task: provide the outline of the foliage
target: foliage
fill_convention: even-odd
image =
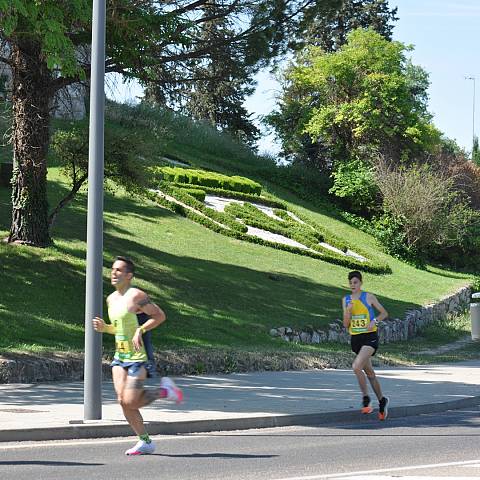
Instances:
[[[153,167],[151,170],[154,177],[170,182],[198,185],[214,188],[222,188],[222,189],[260,195],[262,188],[260,184],[244,177],[223,175],[218,173],[194,169],[189,169],[178,167]]]
[[[215,162],[218,170],[232,169],[237,173],[243,171],[250,173],[264,168],[268,165],[274,167],[274,163],[258,156],[247,145],[240,143],[228,133],[219,131],[206,122],[193,121],[189,117],[182,115],[167,108],[142,103],[137,105],[130,105],[108,102],[106,108],[106,114],[108,118],[126,127],[133,128],[141,126],[154,135],[156,149],[152,149],[150,156],[155,164],[159,164],[163,154],[168,151],[169,157],[188,164],[194,163],[198,155],[210,162]]]
[[[308,139],[319,147],[313,153],[323,159],[324,170],[332,170],[340,163],[358,159],[368,163],[374,153],[385,153],[398,162],[408,160],[431,150],[439,141],[439,133],[431,123],[431,118],[426,108],[428,76],[424,70],[411,64],[406,58],[406,53],[412,49],[399,42],[390,42],[374,31],[358,29],[349,33],[347,43],[333,53],[327,53],[317,47],[308,47],[304,53],[298,54],[295,60],[283,74],[283,86],[277,109],[266,119],[280,138],[287,158],[303,161],[310,156],[305,148]]]
[[[244,241],[266,246],[277,249],[318,259],[333,264],[350,268],[378,274],[391,273],[391,268],[385,263],[370,260],[365,262],[361,262],[353,257],[348,257],[326,250],[322,250],[322,253],[263,239],[259,237],[243,233],[235,229],[227,229],[216,223],[209,218],[201,215],[173,201],[167,199],[152,192],[145,192],[146,196],[157,203],[170,210],[206,227],[215,232]]]
[[[252,122],[249,114],[244,105],[246,97],[252,94],[254,90],[254,84],[253,75],[256,67],[251,64],[252,58],[245,55],[246,43],[235,43],[231,40],[236,34],[234,20],[222,15],[223,10],[230,7],[222,5],[219,1],[204,5],[203,16],[208,19],[201,26],[200,36],[205,45],[211,45],[210,53],[204,58],[193,59],[190,63],[190,75],[196,79],[191,82],[183,83],[176,88],[177,109],[197,120],[204,120],[223,131],[227,131],[240,140],[252,145],[258,137],[260,131]],[[153,100],[160,105],[165,105],[164,86],[152,83],[147,87],[146,96],[147,100]]]
[[[427,162],[436,172],[445,177],[452,179],[454,188],[460,195],[466,199],[471,207],[476,210],[480,210],[480,166],[471,161],[468,157],[467,153],[458,146],[454,141],[447,139],[442,139],[442,143],[437,151],[428,157]]]
[[[138,132],[120,128],[107,123],[105,130],[105,140],[104,174],[106,181],[106,187],[113,191],[115,187],[109,186],[108,179],[113,181],[118,185],[122,185],[128,192],[137,192],[146,181],[143,175],[144,170],[139,159],[141,141]],[[52,148],[62,167],[62,172],[69,178],[71,189],[52,211],[49,217],[51,225],[54,221],[60,210],[70,203],[82,186],[86,183],[88,178],[89,134],[87,123],[83,122],[78,124],[69,130],[57,130],[54,134],[52,140]]]
[[[342,0],[323,0],[319,2],[300,0],[262,0],[254,2],[250,0],[212,0],[197,2],[196,14],[197,34],[192,40],[193,47],[204,51],[202,55],[185,56],[179,55],[176,63],[167,65],[160,63],[151,67],[156,79],[147,83],[146,100],[205,121],[222,130],[230,132],[234,137],[251,144],[258,138],[259,132],[244,106],[245,98],[254,91],[256,73],[262,68],[275,62],[290,50],[290,44],[295,35],[302,36],[299,26],[306,15],[321,16],[340,7]]]
[[[384,210],[387,214],[386,232],[383,238],[388,248],[401,254],[401,244],[405,244],[407,254],[417,254],[421,259],[440,258],[450,249],[458,250],[463,254],[474,251],[478,246],[478,234],[480,230],[480,212],[472,210],[454,188],[454,180],[450,177],[446,177],[436,171],[428,164],[400,169],[390,167],[384,163],[380,163],[377,168],[377,182],[382,193]]]
[[[0,42],[9,46],[0,57],[0,61],[10,67],[17,84],[13,90],[12,100],[14,115],[14,155],[20,168],[15,170],[12,198],[12,223],[8,241],[45,246],[51,242],[47,212],[46,159],[49,143],[49,110],[53,96],[59,90],[71,84],[88,79],[91,72],[89,44],[91,37],[91,4],[85,0],[46,0],[42,1],[18,0],[0,0]],[[181,80],[188,81],[183,75],[188,70],[190,60],[205,58],[224,41],[206,43],[198,34],[202,24],[212,20],[211,16],[201,16],[209,0],[178,0],[171,2],[120,0],[108,0],[106,4],[106,56],[105,71],[118,73],[146,82],[167,83],[168,79],[162,77],[162,73],[181,72]],[[262,0],[258,2],[247,0],[226,0],[218,17],[242,18],[235,35],[228,39],[230,44],[250,46],[244,49],[253,65],[275,56],[286,43],[287,31],[285,25],[297,22],[302,15],[305,7],[303,0]]]
[[[362,214],[367,214],[376,208],[378,204],[379,190],[376,184],[374,170],[372,166],[359,159],[353,159],[348,162],[340,163],[336,169],[332,174],[334,180],[333,187],[328,191],[338,197],[346,200],[350,211]]]
[[[235,203],[231,203],[225,207],[225,210],[233,216],[242,219],[247,225],[261,229],[287,237],[309,247],[313,247],[324,240],[321,234],[306,224],[302,224],[292,219],[284,210],[286,219],[278,220],[273,218],[251,204],[246,203],[242,205]]]
[[[372,221],[361,216],[347,211],[342,211],[340,214],[341,218],[345,221],[350,225],[355,227],[362,231],[371,235],[375,237],[375,229],[372,225]]]
[[[231,190],[226,190],[221,188],[217,188],[187,184],[190,191],[197,189],[209,194],[234,199],[241,200],[252,203],[256,202],[266,206],[279,209],[288,209],[285,203],[274,198],[245,193]],[[176,187],[184,188],[186,184],[177,184],[173,183],[172,185]]]
[[[421,268],[425,267],[425,259],[414,245],[409,244],[402,219],[396,217],[389,213],[385,213],[379,217],[374,218],[371,223],[370,229],[379,242],[384,248],[387,253],[406,262]]]
[[[193,197],[197,200],[204,203],[206,194],[205,190],[198,188],[186,188],[180,187],[178,190],[179,192],[187,194]]]
[[[266,214],[250,203],[239,204],[235,202],[226,206],[224,212],[219,212],[209,207],[186,192],[181,183],[177,184],[162,180],[157,186],[163,194],[148,193],[148,197],[176,213],[183,215],[198,223],[216,232],[243,240],[318,258],[328,262],[368,271],[386,273],[390,271],[390,267],[384,263],[370,260],[361,261],[352,256],[346,256],[335,252],[320,243],[324,241],[344,252],[350,249],[347,245],[326,229],[307,219],[297,212],[292,212],[300,221],[295,219],[287,213],[285,205],[281,204],[281,209],[274,210],[281,219],[276,219]],[[262,239],[254,235],[247,235],[247,225],[272,232],[294,240],[308,248],[302,248]],[[165,193],[197,211],[193,211],[165,197]],[[178,179],[180,172],[170,175],[170,180]],[[371,255],[363,254],[356,249],[358,253],[366,258]],[[203,172],[209,176],[213,172]],[[264,201],[257,197],[256,202]],[[208,190],[212,187],[201,187]],[[232,192],[238,197],[238,192]],[[237,218],[241,219],[242,223],[238,222]],[[186,169],[177,169],[184,172]]]
[[[478,166],[480,167],[480,151],[478,137],[476,136],[474,136],[474,140],[472,150],[472,162],[473,162]]]
[[[333,185],[329,175],[317,169],[310,168],[304,164],[296,162],[285,165],[278,165],[274,168],[266,168],[263,177],[277,185],[281,186],[294,193],[300,198],[311,201],[317,200],[327,196],[329,189]]]
[[[201,212],[210,219],[221,224],[221,227],[225,226],[234,230],[245,233],[247,230],[246,226],[240,223],[232,216],[227,213],[229,212],[220,212],[207,206],[193,195],[185,191],[185,189],[172,186],[165,182],[161,182],[160,187],[161,191],[167,193],[172,196],[177,200]]]
[[[370,28],[378,33],[387,40],[391,40],[393,27],[393,22],[397,20],[397,8],[390,9],[387,0],[342,0],[340,7],[333,5],[327,5],[323,11],[319,11],[314,7],[308,10],[299,25],[299,34],[292,43],[297,51],[308,45],[321,47],[325,52],[332,52],[337,50],[346,43],[348,33],[358,28]]]

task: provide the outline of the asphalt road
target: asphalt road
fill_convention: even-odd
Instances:
[[[122,453],[135,442],[135,438],[34,443],[0,443],[0,480],[77,480],[138,480],[143,479],[182,480],[316,480],[332,478],[353,480],[428,479],[456,480],[480,477],[480,408],[392,420],[382,423],[375,420],[366,423],[311,427],[293,427],[195,435],[155,436],[157,451],[153,456],[127,457]]]

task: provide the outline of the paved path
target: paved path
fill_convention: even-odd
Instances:
[[[460,349],[469,344],[474,343],[474,339],[473,341],[470,334],[466,336],[461,338],[454,342],[443,345],[433,349],[425,350],[418,352],[418,353],[426,355],[439,355]]]
[[[176,382],[184,389],[186,401],[181,406],[159,401],[142,410],[144,418],[149,424],[149,431],[153,433],[182,433],[302,424],[319,424],[329,422],[360,420],[358,413],[360,397],[355,377],[350,370],[331,370],[247,373],[241,374],[179,377]],[[112,383],[106,381],[103,386],[103,420],[83,422],[83,382],[43,384],[0,384],[0,441],[72,438],[87,438],[130,434],[129,427],[125,423],[116,401]],[[391,413],[393,417],[464,407],[480,404],[480,360],[458,364],[401,368],[385,368],[377,370],[385,394],[391,398]]]

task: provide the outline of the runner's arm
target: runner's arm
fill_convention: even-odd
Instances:
[[[95,331],[102,333],[115,334],[115,328],[112,324],[108,323],[106,323],[103,319],[99,317],[96,317],[92,320]]]
[[[147,314],[150,318],[140,327],[143,332],[156,328],[166,320],[166,316],[162,309],[150,300],[149,296],[144,292],[139,290],[139,293],[135,297],[135,301],[137,306],[143,313]]]
[[[379,313],[375,318],[378,322],[379,322],[388,318],[388,313],[387,311],[374,295],[369,293],[368,295],[367,302],[375,308]]]
[[[144,324],[138,327],[132,340],[135,348],[138,349],[143,345],[142,336],[144,333],[158,326],[166,320],[166,315],[157,305],[153,303],[145,292],[138,290],[135,295],[134,300],[138,309],[150,317]]]
[[[343,314],[343,323],[344,327],[348,329],[350,325],[352,313],[351,314],[353,305],[351,301],[347,306],[345,296],[342,300]]]

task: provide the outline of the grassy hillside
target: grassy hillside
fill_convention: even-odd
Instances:
[[[184,347],[256,349],[331,349],[347,347],[323,346],[293,346],[270,338],[268,333],[271,327],[312,325],[320,327],[340,317],[340,299],[347,291],[346,268],[305,257],[224,237],[141,198],[134,198],[119,189],[114,195],[107,192],[105,201],[104,292],[110,292],[108,274],[112,258],[117,255],[129,255],[138,263],[137,285],[147,290],[168,315],[168,322],[155,333],[158,347]],[[391,266],[392,275],[365,275],[365,288],[376,293],[393,316],[400,316],[408,308],[435,300],[469,282],[469,275],[433,268],[418,270],[380,252],[373,238],[342,222],[332,207],[313,205],[266,179],[275,166],[206,127],[169,114],[137,112],[123,107],[109,114],[114,121],[124,125],[136,125],[144,139],[143,150],[149,152],[145,162],[156,165],[165,154],[187,161],[193,166],[227,173],[244,175],[261,182],[270,193],[368,252],[374,252]],[[0,259],[2,266],[0,283],[0,350],[82,350],[83,346],[86,216],[86,192],[82,191],[70,207],[60,213],[52,233],[56,244],[46,250],[0,244]],[[53,205],[67,192],[66,180],[52,158],[49,174],[49,202]],[[6,237],[10,220],[9,189],[0,187],[0,236]],[[1,157],[8,158],[8,149],[4,147]],[[106,349],[112,348],[111,339],[106,339]],[[151,136],[152,127],[161,134]]]

